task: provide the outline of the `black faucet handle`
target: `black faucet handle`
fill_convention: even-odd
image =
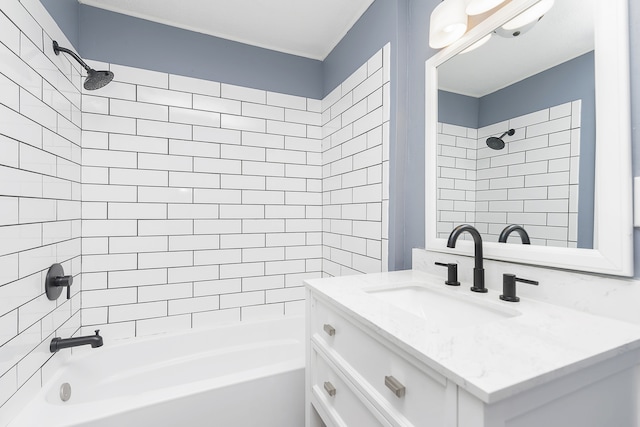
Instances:
[[[520,278],[513,274],[503,274],[503,293],[500,297],[500,299],[510,302],[517,302],[521,299],[516,296],[516,282],[519,282],[532,285],[539,285],[539,282],[527,279]]]
[[[55,286],[66,286],[68,287],[72,285],[73,281],[73,276],[67,275],[69,276],[59,276],[55,277],[54,282],[55,282]]]
[[[435,265],[446,267],[448,272],[447,277],[445,284],[451,286],[460,286],[460,282],[458,280],[457,267],[457,263],[445,263],[435,262]]]
[[[100,336],[99,333],[100,330],[98,328],[96,331],[95,329],[95,334],[96,336]]]
[[[73,282],[73,276],[69,275],[67,276],[59,276],[54,278],[54,286],[61,287],[67,287],[66,298],[70,299],[71,294],[70,290]]]
[[[537,281],[526,279],[515,277],[515,281],[536,286],[539,285],[539,282]]]

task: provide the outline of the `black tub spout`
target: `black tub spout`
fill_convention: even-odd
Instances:
[[[103,337],[99,335],[99,330],[95,330],[95,335],[86,336],[69,338],[65,339],[58,337],[53,338],[50,344],[50,351],[54,353],[61,349],[74,347],[84,345],[91,345],[92,348],[101,347],[103,344]]]

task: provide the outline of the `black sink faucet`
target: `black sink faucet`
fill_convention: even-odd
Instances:
[[[498,241],[502,243],[506,243],[509,236],[513,231],[517,232],[520,236],[522,244],[529,245],[530,243],[530,239],[528,234],[525,229],[521,226],[516,224],[512,224],[505,227],[502,231],[499,237]]]
[[[451,248],[455,248],[456,242],[460,234],[466,231],[470,233],[474,241],[474,252],[475,262],[473,284],[471,291],[483,293],[487,292],[484,283],[483,253],[482,244],[482,239],[480,234],[476,228],[468,224],[463,224],[453,229],[448,239],[447,247]]]
[[[101,347],[103,344],[103,338],[99,334],[99,330],[95,330],[95,335],[84,336],[80,337],[76,337],[64,339],[57,337],[53,338],[50,344],[50,349],[51,353],[55,353],[61,349],[79,346],[84,345],[91,345],[92,348]]]

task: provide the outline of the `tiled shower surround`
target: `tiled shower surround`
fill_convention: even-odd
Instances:
[[[93,333],[98,328],[106,340],[212,325],[222,322],[298,314],[304,309],[302,282],[305,278],[386,270],[388,187],[388,45],[322,101],[115,65],[88,61],[97,69],[111,68],[115,81],[97,91],[81,93],[80,67],[68,55],[55,56],[51,47],[54,38],[63,46],[71,46],[38,0],[2,2],[0,19],[0,319],[0,426],[4,426],[71,353],[67,350],[52,356],[48,348],[51,337]],[[49,265],[62,262],[66,273],[74,275],[71,300],[48,301],[42,285]]]
[[[129,336],[211,325],[218,322],[297,313],[303,309],[302,279],[320,276],[322,251],[321,220],[321,128],[320,101],[113,65],[100,64],[114,71],[116,81],[102,90],[83,94],[83,272],[82,321],[87,330],[105,324],[114,336]]]
[[[580,153],[580,117],[581,101],[577,100],[481,128],[475,129],[440,123],[438,131],[438,236],[445,239],[454,227],[463,223],[471,223],[490,241],[498,241],[499,234],[506,225],[517,224],[524,226],[531,238],[531,244],[568,247],[577,247],[579,157]],[[499,136],[512,127],[516,134],[503,138],[507,145],[501,150],[493,150],[484,143],[489,136]],[[517,234],[510,238],[519,241]]]

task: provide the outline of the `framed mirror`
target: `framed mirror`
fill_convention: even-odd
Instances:
[[[489,13],[462,38],[426,61],[426,199],[426,250],[473,254],[471,242],[460,242],[455,249],[446,248],[446,239],[455,226],[465,223],[475,226],[482,233],[485,258],[568,269],[627,276],[633,276],[633,248],[629,70],[628,0],[556,0],[551,10],[531,24],[514,28],[507,25],[538,2],[534,0],[514,0]],[[523,246],[516,232],[504,243],[497,242],[500,232],[510,224],[521,225],[528,233],[532,244]]]

